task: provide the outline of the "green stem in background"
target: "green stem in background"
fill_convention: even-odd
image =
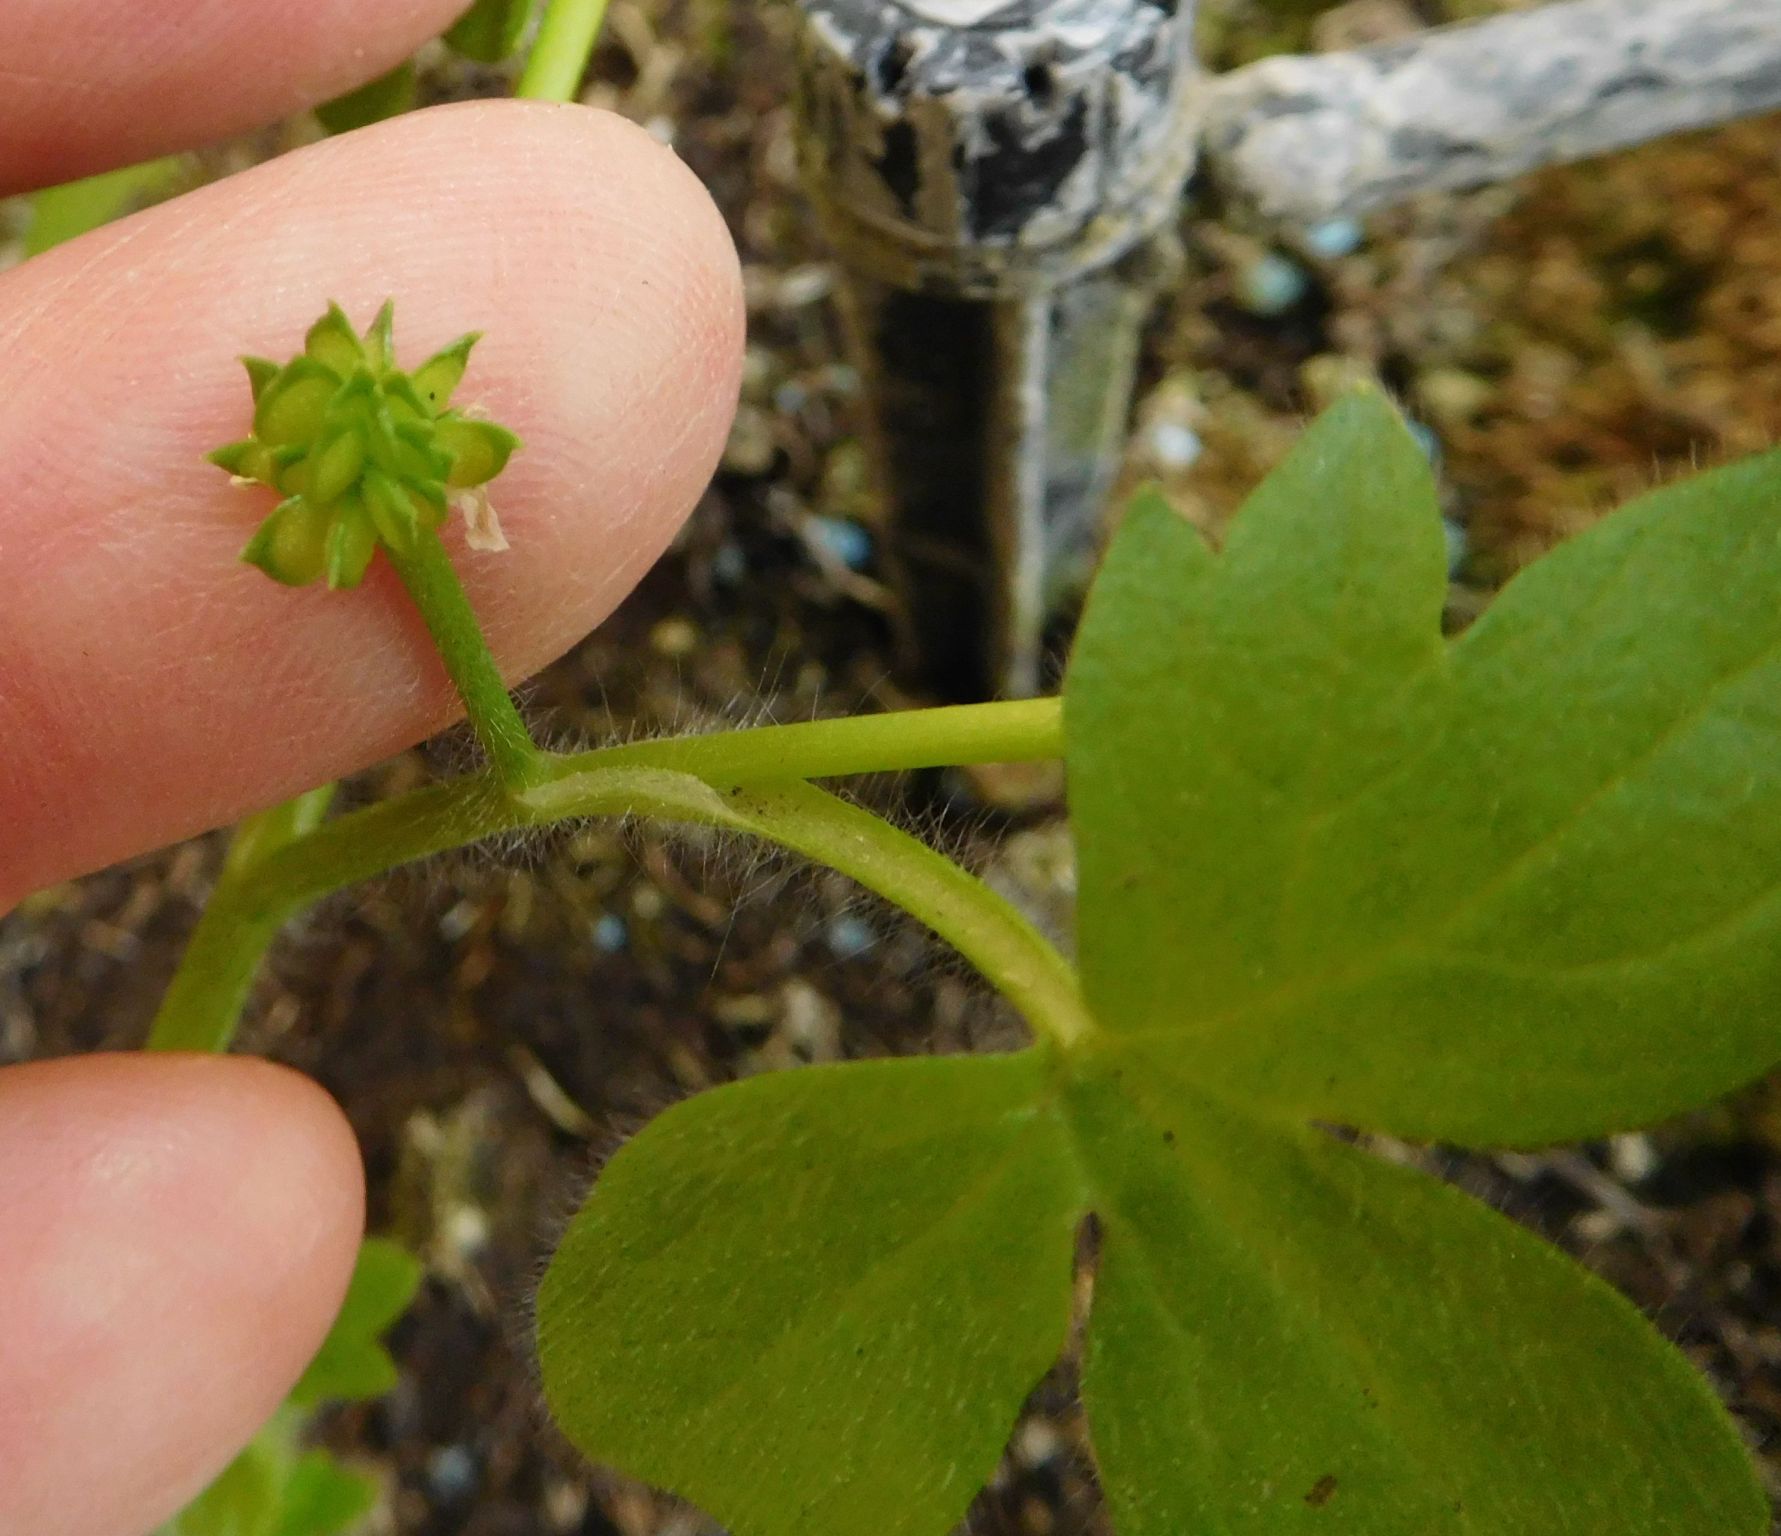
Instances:
[[[219,1051],[227,1048],[260,960],[289,912],[285,905],[256,903],[247,892],[257,872],[272,855],[314,832],[324,819],[336,786],[330,783],[243,820],[235,830],[216,884],[152,1025],[145,1048],[152,1050]]]
[[[605,17],[608,0],[550,0],[539,32],[515,91],[517,98],[563,102],[575,100]]]
[[[467,711],[468,718],[502,786],[517,790],[538,781],[544,770],[544,758],[521,718],[494,661],[463,587],[437,534],[423,529],[412,548],[403,550],[386,543],[385,552],[421,614]]]
[[[239,881],[274,853],[313,832],[324,821],[337,789],[337,784],[330,783],[302,793],[291,799],[243,819],[234,829],[219,877],[223,881]]]

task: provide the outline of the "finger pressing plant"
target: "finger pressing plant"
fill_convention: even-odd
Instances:
[[[1703,1377],[1618,1294],[1521,1228],[1442,1182],[1372,1154],[1366,1133],[1471,1147],[1530,1147],[1627,1130],[1723,1095],[1781,1057],[1781,453],[1745,461],[1651,492],[1523,572],[1465,635],[1444,637],[1445,542],[1427,459],[1384,399],[1359,393],[1328,411],[1249,500],[1218,551],[1154,493],[1130,506],[1093,590],[1061,696],[546,753],[508,702],[437,532],[444,498],[496,475],[517,440],[449,408],[469,343],[402,373],[384,313],[363,338],[332,308],[288,365],[252,364],[255,433],[217,460],[277,496],[246,556],[273,577],[351,587],[380,551],[402,575],[442,650],[488,761],[482,770],[333,818],[324,788],[246,822],[152,1031],[151,1049],[226,1047],[259,957],[281,922],[315,899],[408,861],[498,833],[587,816],[642,815],[750,834],[848,874],[950,942],[1025,1018],[1032,1043],[1013,1054],[865,1062],[768,1074],[695,1096],[656,1118],[611,1161],[555,1254],[537,1301],[545,1394],[562,1427],[589,1456],[691,1499],[740,1536],[942,1536],[994,1469],[1020,1404],[1066,1344],[1084,1223],[1097,1229],[1082,1390],[1100,1474],[1120,1536],[1264,1536],[1313,1530],[1371,1536],[1760,1536],[1769,1508],[1737,1429]],[[967,870],[814,781],[862,772],[1062,756],[1080,873],[1075,962]]]
[[[379,1479],[342,1463],[328,1451],[303,1444],[312,1419],[324,1405],[372,1399],[391,1390],[399,1376],[381,1336],[409,1305],[422,1277],[419,1263],[388,1239],[370,1238],[363,1243],[341,1310],[323,1344],[279,1411],[206,1489],[157,1532],[155,1536],[336,1536],[358,1527],[379,1501]]]

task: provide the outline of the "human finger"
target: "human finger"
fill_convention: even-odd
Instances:
[[[5,38],[5,61],[0,67],[0,194],[52,184],[240,133],[319,103],[384,73],[449,25],[466,0],[302,0],[44,0],[0,0],[0,36]]]
[[[0,1467],[0,1530],[37,1536],[141,1536],[181,1506],[227,1463],[283,1398],[331,1325],[350,1276],[363,1223],[363,1179],[357,1149],[341,1112],[313,1082],[250,1058],[100,1055],[0,1070]]]
[[[0,567],[8,573],[0,635],[0,912],[26,891],[192,833],[368,764],[436,730],[456,714],[455,700],[409,602],[381,561],[359,592],[280,588],[236,558],[273,501],[268,492],[235,488],[201,456],[247,429],[250,402],[236,352],[290,356],[330,296],[362,323],[393,292],[400,353],[415,361],[469,327],[487,329],[456,396],[517,430],[526,446],[492,490],[513,548],[501,555],[456,553],[472,599],[507,676],[518,679],[559,654],[609,611],[659,553],[714,469],[736,400],[742,319],[737,258],[715,208],[681,163],[635,127],[588,109],[499,102],[425,111],[298,152],[57,249],[0,279],[0,463]]]

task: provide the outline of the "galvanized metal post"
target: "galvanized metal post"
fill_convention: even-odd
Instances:
[[[1166,261],[1166,237],[1193,159],[1193,0],[805,0],[800,50],[801,150],[807,183],[842,260],[844,299],[866,383],[875,454],[889,501],[888,554],[908,603],[903,626],[908,667],[930,690],[949,698],[1032,692],[1042,684],[1044,621],[1088,568],[1108,482],[1119,458],[1142,322]]]

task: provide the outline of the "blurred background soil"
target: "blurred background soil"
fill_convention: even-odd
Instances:
[[[996,1047],[1019,1030],[948,953],[840,880],[722,843],[599,828],[447,858],[329,902],[285,938],[257,993],[243,1042],[317,1076],[348,1108],[370,1165],[373,1223],[424,1255],[430,1278],[392,1340],[405,1374],[391,1397],[328,1418],[326,1439],[386,1476],[383,1529],[424,1536],[689,1536],[708,1527],[686,1508],[587,1468],[546,1423],[529,1360],[528,1298],[556,1231],[621,1135],[674,1098],[744,1073],[843,1057]],[[1520,563],[1654,481],[1781,438],[1781,121],[1769,118],[1316,232],[1295,250],[1190,216],[1186,278],[1152,328],[1129,475],[1158,478],[1207,526],[1219,525],[1332,389],[1356,369],[1384,377],[1424,432],[1448,498],[1457,625]],[[585,98],[638,119],[676,146],[724,208],[745,259],[752,330],[743,403],[721,473],[673,550],[608,625],[527,687],[526,709],[552,741],[580,743],[720,723],[839,714],[910,703],[893,682],[852,369],[843,358],[826,256],[794,177],[784,13],[705,0],[616,0]],[[1774,1084],[1652,1133],[1540,1156],[1465,1157],[1384,1145],[1380,1150],[1440,1171],[1561,1243],[1623,1289],[1714,1379],[1781,1484],[1781,1099]],[[36,896],[0,925],[0,1061],[137,1043],[218,863],[213,836]],[[1056,773],[1024,768],[859,785],[907,814],[1061,929],[1069,919],[1070,861]],[[968,1526],[980,1536],[1104,1531],[1066,1370],[1042,1388]],[[1206,19],[1207,53],[1224,65],[1286,47],[1344,43],[1506,7],[1477,0],[1220,0]],[[450,737],[363,776],[353,796],[383,795],[467,760]],[[427,53],[428,99],[497,92],[507,77]],[[315,135],[306,121],[206,155],[214,175]]]

